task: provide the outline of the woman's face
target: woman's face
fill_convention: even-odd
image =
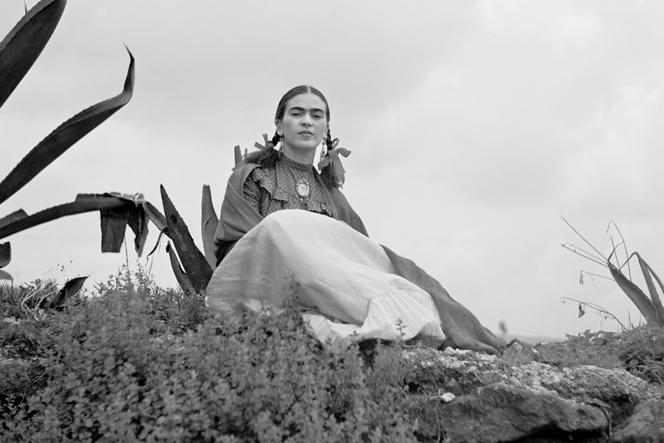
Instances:
[[[328,122],[326,116],[326,106],[322,99],[316,95],[311,93],[304,93],[291,98],[287,103],[283,118],[275,121],[277,128],[277,133],[283,136],[284,147],[288,149],[303,150],[315,150],[325,137],[328,127]]]

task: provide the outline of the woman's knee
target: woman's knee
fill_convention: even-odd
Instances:
[[[268,215],[260,224],[262,228],[269,231],[284,232],[293,232],[293,230],[297,230],[301,223],[301,219],[307,217],[308,213],[302,210],[279,210],[281,211],[276,211]]]

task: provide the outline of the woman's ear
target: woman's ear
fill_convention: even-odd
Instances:
[[[276,132],[279,136],[283,136],[283,124],[281,120],[277,119],[275,119]]]

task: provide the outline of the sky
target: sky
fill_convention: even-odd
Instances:
[[[473,1],[247,1],[241,2],[153,0],[70,0],[56,31],[37,62],[0,111],[0,177],[4,177],[25,154],[59,124],[81,110],[121,91],[128,63],[123,41],[136,56],[136,86],[131,102],[79,142],[0,207],[0,217],[22,207],[29,213],[73,200],[77,193],[140,193],[160,207],[159,184],[163,184],[200,245],[200,187],[209,183],[218,210],[233,163],[233,145],[251,148],[263,133],[274,133],[273,114],[280,96],[294,85],[311,83],[326,94],[331,110],[331,131],[353,154],[343,162],[347,173],[344,192],[365,223],[372,238],[421,265],[492,330],[503,320],[511,334],[558,337],[591,329],[617,330],[617,323],[591,312],[578,319],[576,302],[561,302],[564,297],[600,304],[626,324],[642,321],[636,309],[613,281],[587,275],[580,285],[580,270],[609,276],[607,270],[564,250],[562,242],[583,243],[562,220],[563,215],[604,254],[611,252],[609,221],[618,224],[630,250],[638,250],[653,268],[664,274],[664,207],[659,199],[663,193],[664,83],[664,3],[656,1],[477,0]],[[92,282],[104,280],[123,264],[147,266],[161,285],[176,286],[163,243],[154,257],[138,259],[134,253],[100,254],[99,214],[94,213],[64,218],[12,236],[13,261],[6,269],[19,282],[43,278],[65,279],[88,274]],[[23,0],[0,1],[0,34],[6,35],[23,14]],[[152,229],[147,249],[157,240],[156,229]]]

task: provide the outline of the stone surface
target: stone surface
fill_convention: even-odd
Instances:
[[[664,404],[664,393],[661,386],[650,384],[622,369],[609,369],[586,365],[562,368],[528,359],[528,349],[518,349],[515,355],[494,356],[472,352],[449,349],[442,351],[421,347],[404,350],[404,356],[412,365],[413,371],[408,383],[413,395],[414,410],[419,418],[421,439],[427,441],[464,441],[481,442],[516,441],[610,441],[664,441]],[[446,403],[442,401],[442,394],[452,392],[457,397]],[[655,435],[654,440],[649,440],[649,435]]]
[[[590,439],[604,436],[608,427],[608,418],[599,408],[564,399],[549,390],[513,386],[500,382],[477,389],[475,393],[458,397],[450,403],[432,402],[422,405],[421,417],[426,420],[428,433],[420,426],[423,433],[444,435],[446,441],[457,442],[493,442],[512,441],[528,437],[554,437],[563,439],[573,435],[584,436]]]
[[[633,413],[622,427],[613,434],[611,442],[660,442],[664,441],[664,400],[660,399],[650,399],[642,402],[637,405]]]

